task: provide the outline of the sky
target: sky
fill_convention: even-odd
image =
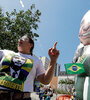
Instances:
[[[79,45],[80,41],[78,37],[79,29],[81,20],[84,15],[90,8],[90,0],[22,0],[24,7],[21,6],[20,1],[21,0],[0,0],[0,6],[2,7],[3,11],[4,12],[9,11],[9,12],[14,10],[12,9],[16,9],[17,11],[21,10],[25,10],[29,9],[32,4],[35,4],[35,8],[38,9],[39,9],[42,14],[40,18],[40,23],[38,24],[39,28],[38,27],[37,33],[39,34],[39,38],[36,39],[38,39],[35,43],[34,54],[38,57],[43,56],[47,56],[45,57],[49,58],[48,53],[49,48],[53,47],[53,46],[56,41],[58,42],[57,47],[57,48],[60,52],[60,54],[58,58],[57,63],[61,65],[61,69],[59,70],[64,71],[65,69],[64,64],[68,63],[72,63],[72,60],[73,58],[78,45]]]

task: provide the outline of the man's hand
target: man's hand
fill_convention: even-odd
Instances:
[[[48,52],[48,53],[50,57],[51,61],[56,61],[59,55],[59,50],[56,49],[57,42],[56,41],[54,45],[52,49],[51,47]]]

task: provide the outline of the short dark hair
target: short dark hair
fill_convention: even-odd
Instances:
[[[29,38],[29,43],[33,44],[32,48],[30,50],[30,54],[33,55],[34,44],[34,40],[31,38],[29,34],[27,34],[23,35]]]

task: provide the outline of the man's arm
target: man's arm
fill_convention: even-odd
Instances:
[[[55,67],[57,60],[57,59],[59,55],[59,50],[56,49],[57,42],[56,42],[53,47],[54,48],[50,48],[48,52],[50,58],[50,62],[47,70],[45,74],[39,75],[37,78],[40,82],[46,85],[50,83],[52,79],[55,68]]]

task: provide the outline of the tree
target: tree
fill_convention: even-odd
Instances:
[[[0,7],[0,48],[3,49],[8,49],[16,51],[17,49],[17,43],[18,39],[24,35],[25,34],[29,34],[30,36],[33,40],[37,40],[37,37],[39,37],[39,35],[33,31],[38,29],[38,22],[40,22],[40,20],[41,12],[37,9],[36,11],[35,6],[36,5],[32,5],[27,11],[22,10],[21,9],[18,13],[15,8],[11,13],[7,12],[6,11],[5,16],[3,12],[2,14],[2,10]]]

